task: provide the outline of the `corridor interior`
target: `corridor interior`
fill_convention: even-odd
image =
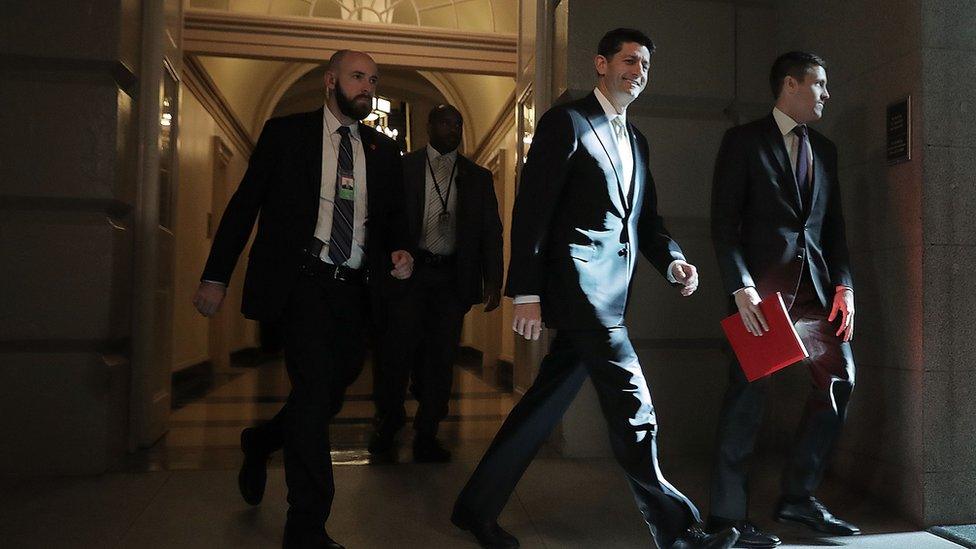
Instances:
[[[179,381],[168,433],[153,447],[134,455],[121,470],[96,477],[24,478],[6,483],[0,503],[0,524],[5,548],[267,548],[279,546],[286,510],[284,472],[279,453],[270,462],[267,493],[261,505],[251,508],[238,495],[236,479],[241,460],[238,438],[242,428],[272,417],[287,397],[288,383],[281,358],[272,357],[212,378],[214,383],[186,378]],[[463,359],[455,371],[455,390],[441,436],[456,458],[449,464],[416,464],[410,459],[410,428],[401,431],[399,464],[370,465],[365,447],[371,430],[370,368],[351,386],[345,406],[332,427],[337,495],[328,526],[330,534],[351,549],[475,548],[474,540],[449,524],[452,501],[516,400],[511,393],[482,381],[474,359]],[[499,520],[529,548],[647,548],[650,542],[622,474],[611,459],[568,459],[546,446],[529,469]],[[878,503],[845,491],[841,485],[828,482],[822,495],[831,507],[862,526],[865,534],[856,538],[817,538],[801,528],[775,524],[769,518],[776,493],[777,476],[762,473],[754,479],[754,501],[764,503],[754,521],[779,533],[789,548],[840,547],[888,549],[947,548],[960,546],[926,532],[917,532],[909,522],[893,518]],[[707,467],[701,462],[664,458],[662,465],[670,480],[697,502],[704,502]],[[416,408],[416,401],[408,400],[408,417]],[[756,470],[776,471],[775,463]]]
[[[286,401],[290,383],[282,360],[279,355],[266,355],[256,352],[238,354],[237,364],[248,364],[229,374],[176,375],[174,385],[174,403],[167,434],[162,442],[135,458],[129,467],[144,470],[232,469],[240,465],[240,432],[244,428],[272,418]],[[448,415],[441,425],[440,435],[460,459],[476,459],[499,427],[513,404],[511,393],[503,387],[496,388],[482,380],[480,375],[480,356],[469,351],[458,361]],[[366,449],[372,430],[374,407],[372,400],[372,370],[370,362],[348,390],[342,410],[333,421],[330,433],[333,451],[333,462],[337,465],[369,465],[369,455]],[[401,461],[409,461],[412,433],[410,424],[417,407],[417,401],[409,394],[406,404],[408,421],[399,436]],[[282,467],[279,453],[272,463],[272,467]]]

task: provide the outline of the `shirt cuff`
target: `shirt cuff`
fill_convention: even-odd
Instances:
[[[677,283],[677,281],[673,274],[673,266],[681,260],[673,260],[669,265],[666,272],[667,273],[666,278],[671,283]]]
[[[835,288],[835,293],[838,293],[845,290],[850,290],[852,293],[854,289],[848,286],[841,285],[837,285]]]
[[[212,280],[202,279],[201,282],[212,283],[210,284],[215,284],[226,287],[228,286],[228,284],[224,282]]]
[[[539,295],[517,295],[512,302],[516,305],[534,303],[538,303],[542,301]]]
[[[738,294],[738,293],[750,288],[756,288],[753,286],[745,286],[733,292],[732,295],[734,295]]]

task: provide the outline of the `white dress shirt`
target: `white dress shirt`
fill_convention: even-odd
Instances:
[[[632,180],[634,165],[633,152],[627,126],[625,109],[618,111],[606,97],[599,88],[594,88],[594,94],[602,107],[610,124],[611,133],[615,136],[618,153],[620,160],[620,165],[615,167],[619,172],[624,195],[628,197]]]
[[[318,214],[314,237],[325,243],[319,256],[322,261],[332,264],[328,256],[328,252],[331,235],[338,162],[338,154],[341,136],[337,131],[341,124],[326,105],[324,109],[323,131],[322,172]],[[358,122],[349,125],[354,163],[354,195],[353,240],[350,257],[343,265],[356,270],[362,266],[365,249],[366,236],[367,200],[365,154],[358,128]]]

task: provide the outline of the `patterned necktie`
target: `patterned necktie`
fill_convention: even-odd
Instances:
[[[612,125],[614,129],[617,142],[620,143],[626,141],[627,137],[627,133],[624,125],[621,116],[617,116],[612,119]]]
[[[793,130],[799,139],[797,151],[796,169],[795,172],[797,182],[802,200],[805,204],[809,199],[809,144],[807,127],[804,125],[797,125]]]
[[[353,152],[350,137],[350,128],[346,126],[341,126],[336,130],[341,136],[338,154],[338,168],[336,176],[333,217],[328,257],[333,264],[338,266],[348,260],[351,255],[353,236],[354,200],[347,200],[340,197],[342,173],[352,174],[354,170]]]
[[[442,155],[433,161],[433,176],[437,184],[429,186],[426,198],[427,219],[425,221],[425,242],[428,252],[446,254],[452,246],[451,235],[445,234],[444,227],[438,222],[440,214],[445,210],[444,201],[449,199],[453,164],[446,156]]]

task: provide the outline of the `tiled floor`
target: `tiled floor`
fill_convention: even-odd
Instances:
[[[77,548],[266,548],[279,546],[286,508],[284,474],[279,457],[272,461],[265,501],[258,507],[248,507],[237,494],[238,438],[241,427],[272,416],[284,400],[288,384],[280,363],[242,370],[199,401],[188,403],[173,412],[170,432],[159,445],[133,459],[123,471],[92,478],[26,479],[4,482],[0,488],[0,547]],[[458,368],[450,415],[441,432],[458,459],[448,465],[410,464],[409,451],[402,452],[400,465],[367,465],[365,447],[372,410],[368,397],[370,382],[368,372],[349,390],[349,398],[334,428],[337,497],[328,526],[331,534],[352,549],[477,547],[470,538],[447,522],[453,499],[510,408],[513,399],[487,385],[470,372]],[[627,548],[652,546],[621,473],[611,460],[569,460],[546,451],[532,464],[500,520],[528,548]],[[859,523],[866,533],[858,538],[816,538],[803,529],[780,525],[760,519],[770,514],[771,504],[754,510],[760,524],[777,531],[791,548],[835,546],[895,549],[960,547],[889,516],[879,505],[828,483],[823,498],[839,515]],[[671,460],[662,464],[670,480],[699,503],[705,498],[703,464]],[[775,498],[776,478],[765,475],[755,480],[753,501],[770,502]]]
[[[239,438],[242,428],[273,417],[285,402],[289,386],[287,375],[280,360],[261,367],[240,369],[241,373],[226,376],[218,382],[219,386],[197,401],[184,404],[172,412],[169,423],[170,429],[162,442],[133,460],[126,470],[171,470],[236,469],[240,462]],[[514,403],[511,396],[488,385],[467,369],[455,368],[454,393],[450,401],[449,414],[441,426],[442,439],[458,454],[459,459],[478,459]],[[372,383],[371,369],[367,366],[359,378],[348,390],[342,411],[335,419],[330,433],[334,452],[334,463],[363,465],[369,455],[365,452],[374,411],[370,396]],[[408,459],[411,429],[405,427],[400,437],[405,449],[403,459]],[[409,423],[416,409],[416,403],[411,397],[406,404]],[[281,467],[280,459],[272,462],[272,467]]]

